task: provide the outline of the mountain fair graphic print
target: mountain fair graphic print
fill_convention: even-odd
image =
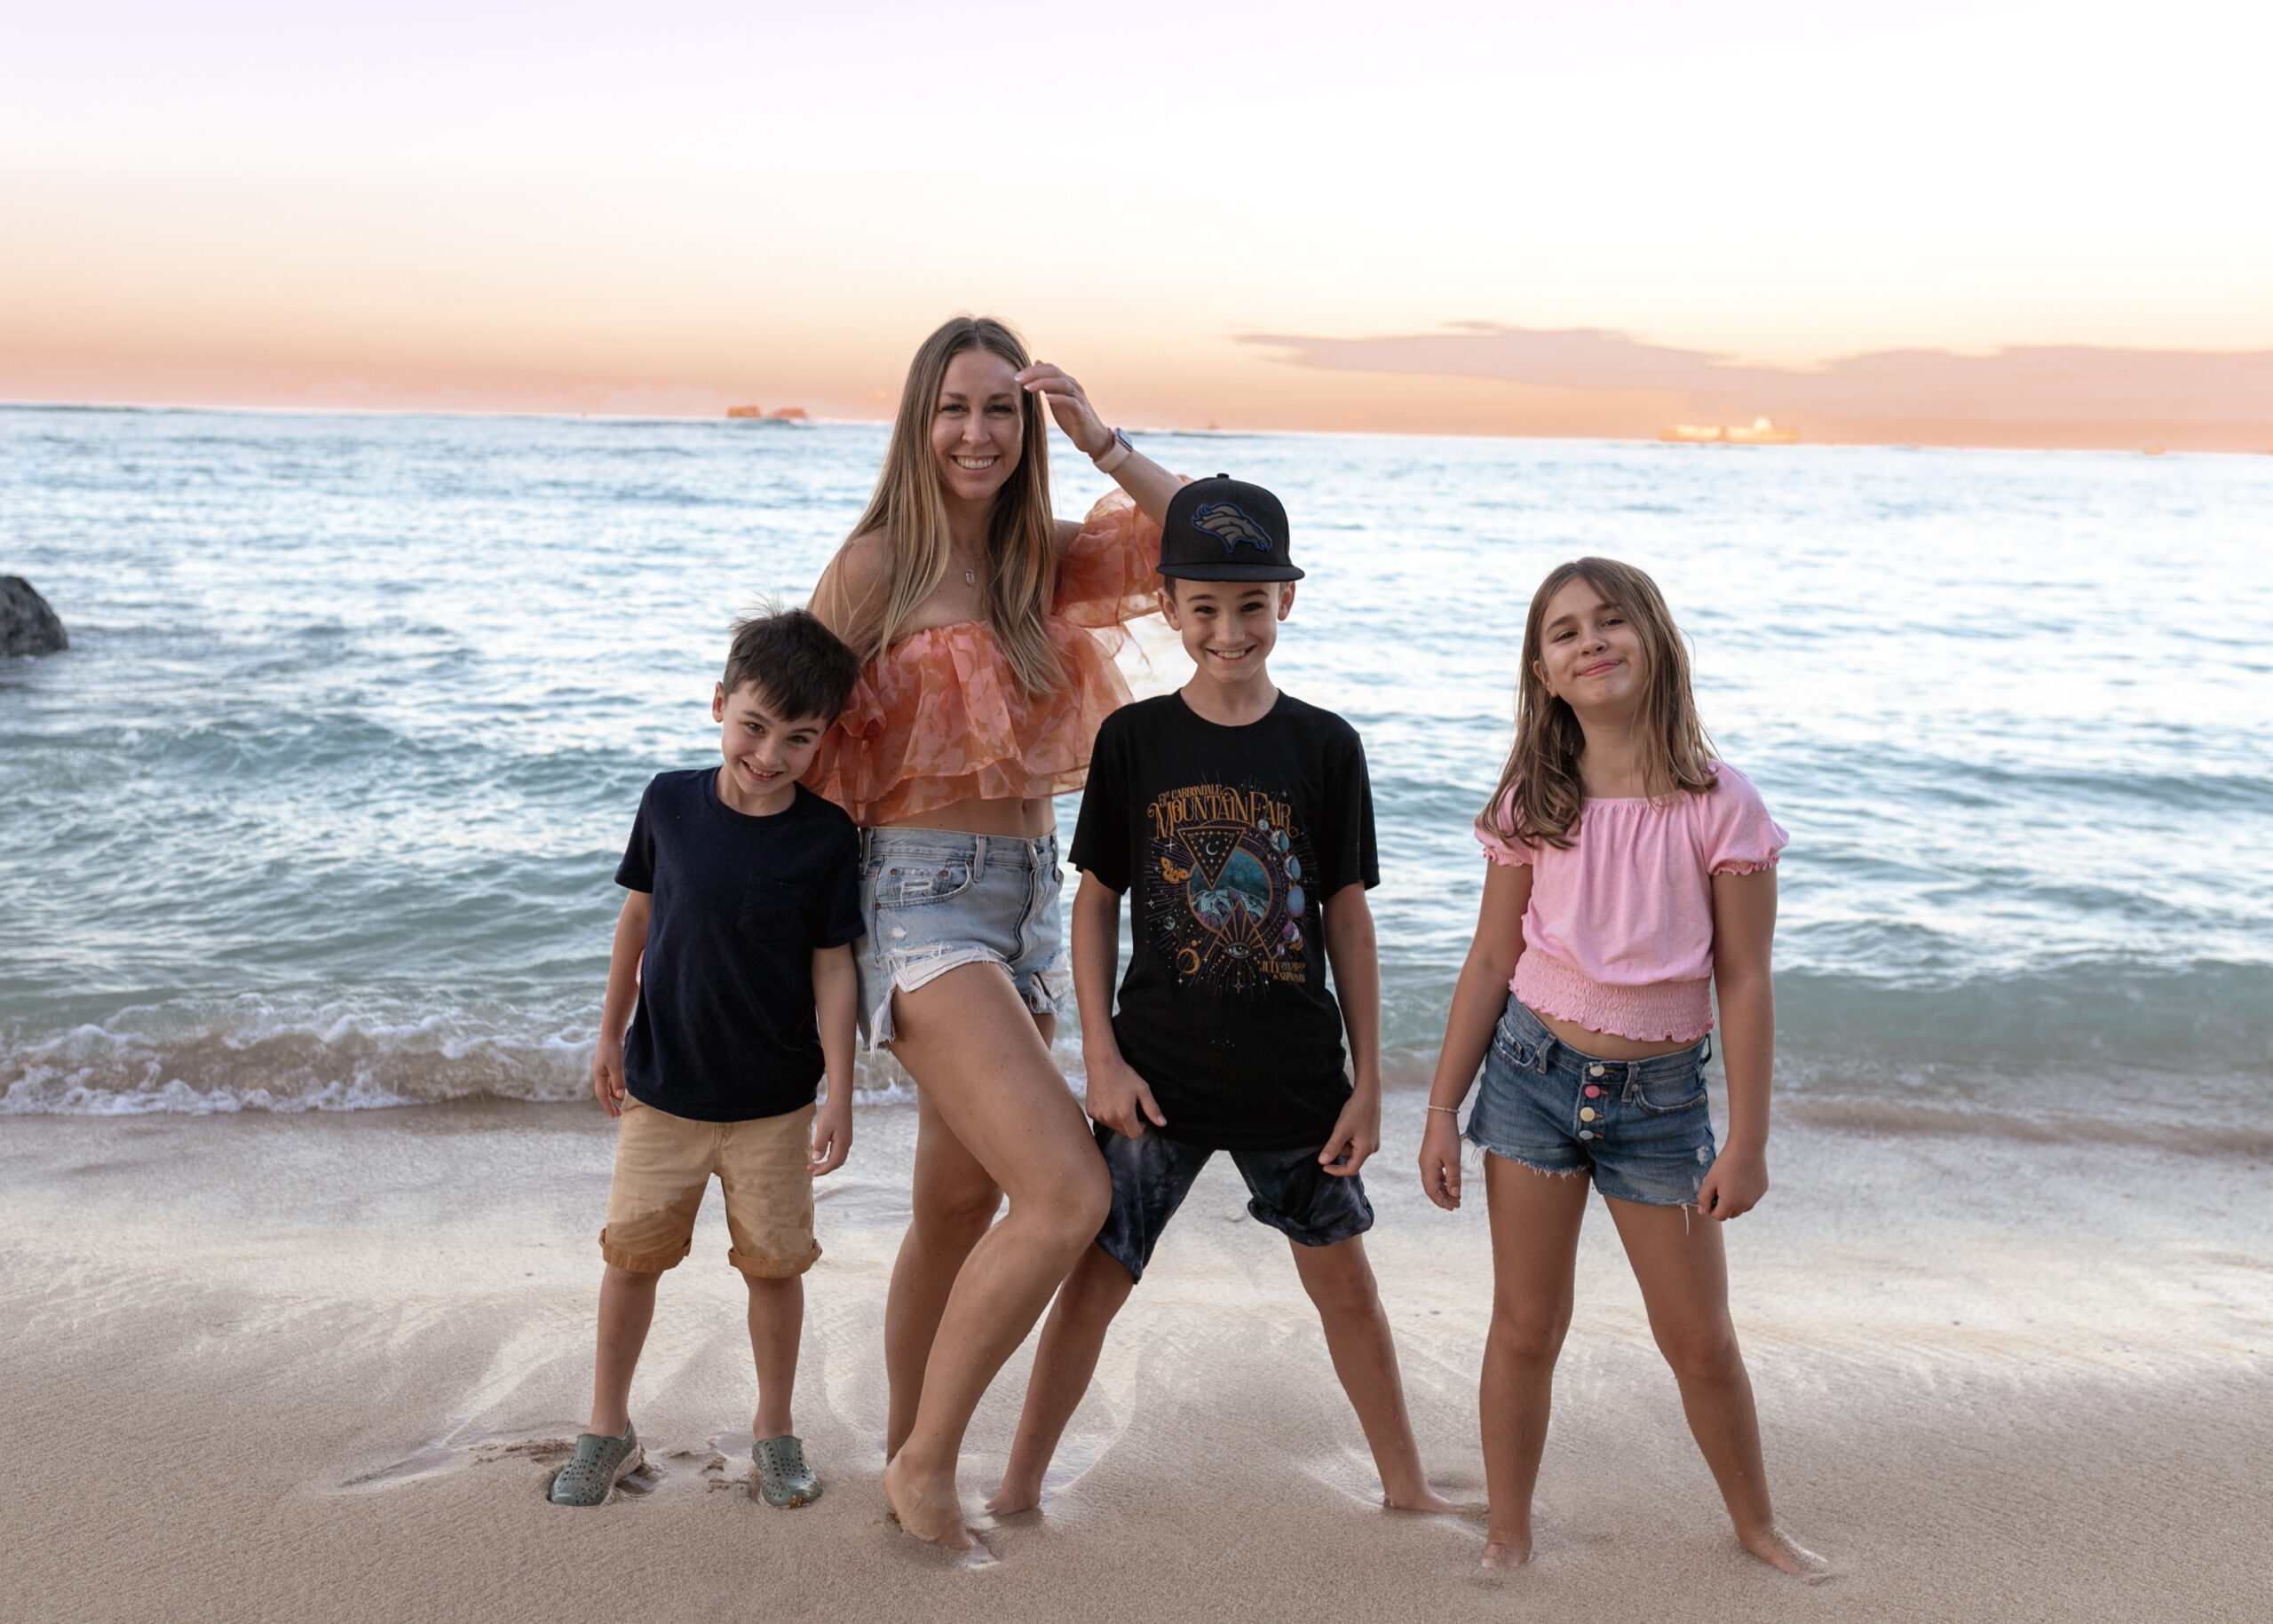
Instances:
[[[1313,852],[1305,834],[1294,824],[1291,806],[1257,788],[1203,785],[1172,790],[1154,798],[1147,807],[1148,841],[1144,874],[1149,927],[1179,986],[1200,986],[1216,994],[1259,994],[1271,983],[1306,984],[1310,970],[1303,931],[1316,907]]]

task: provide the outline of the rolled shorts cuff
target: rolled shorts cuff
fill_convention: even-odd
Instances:
[[[691,1253],[691,1239],[679,1246],[676,1251],[633,1252],[610,1244],[607,1231],[605,1226],[598,1236],[599,1247],[605,1262],[624,1271],[643,1273],[658,1273],[674,1268]]]
[[[811,1270],[822,1256],[823,1248],[817,1240],[801,1259],[757,1256],[744,1253],[736,1248],[729,1248],[728,1263],[746,1277],[756,1279],[790,1279],[801,1276]]]

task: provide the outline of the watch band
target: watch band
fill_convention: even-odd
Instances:
[[[1133,445],[1122,430],[1116,428],[1112,431],[1113,443],[1091,460],[1099,471],[1111,475],[1134,453]]]

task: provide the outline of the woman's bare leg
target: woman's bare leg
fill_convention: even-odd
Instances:
[[[919,1120],[912,1190],[912,1216],[897,1256],[887,1300],[884,1332],[889,1397],[886,1454],[895,1456],[914,1427],[923,1389],[923,1372],[951,1291],[966,1257],[992,1224],[1002,1200],[1002,1190],[946,1125],[927,1090],[918,1089]]]
[[[1485,1169],[1494,1270],[1494,1295],[1480,1385],[1479,1405],[1490,1520],[1484,1565],[1515,1565],[1528,1560],[1532,1546],[1531,1506],[1549,1421],[1553,1370],[1571,1319],[1576,1248],[1590,1185],[1587,1177],[1548,1175],[1487,1153]]]
[[[1722,1493],[1739,1541],[1755,1556],[1784,1572],[1802,1575],[1827,1572],[1827,1564],[1782,1533],[1775,1522],[1768,1489],[1754,1396],[1727,1306],[1727,1274],[1721,1225],[1687,1208],[1612,1200],[1608,1203],[1642,1291],[1654,1338],[1676,1377],[1689,1425]]]
[[[1029,1332],[1060,1282],[1102,1225],[1110,1206],[1110,1180],[1080,1108],[1052,1060],[1037,1023],[999,967],[976,963],[948,971],[917,992],[894,994],[895,1057],[908,1070],[942,1127],[1009,1200],[1009,1214],[968,1248],[938,1319],[909,1429],[885,1470],[885,1493],[902,1525],[925,1540],[959,1549],[969,1546],[954,1483],[957,1455],[971,1414],[999,1367]],[[898,1320],[908,1345],[922,1318],[911,1311]],[[946,1182],[974,1189],[966,1173],[950,1173]]]

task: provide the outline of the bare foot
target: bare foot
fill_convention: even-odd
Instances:
[[[1382,1502],[1384,1509],[1432,1515],[1460,1514],[1462,1507],[1440,1496],[1424,1484],[1417,1495],[1403,1500],[1385,1493]]]
[[[985,1503],[985,1509],[996,1517],[1008,1517],[1038,1509],[1041,1502],[1038,1485],[1015,1485],[1007,1478]]]
[[[926,1541],[950,1550],[970,1551],[975,1543],[963,1524],[960,1502],[956,1493],[953,1471],[920,1477],[909,1466],[905,1455],[896,1455],[885,1468],[883,1485],[890,1509],[903,1531]]]
[[[1739,1532],[1739,1541],[1752,1555],[1780,1571],[1810,1583],[1822,1583],[1833,1576],[1833,1569],[1827,1559],[1803,1547],[1772,1524],[1762,1529],[1749,1533]]]
[[[1531,1537],[1527,1532],[1518,1535],[1493,1535],[1488,1538],[1480,1565],[1487,1569],[1518,1566],[1528,1563],[1532,1553]]]

